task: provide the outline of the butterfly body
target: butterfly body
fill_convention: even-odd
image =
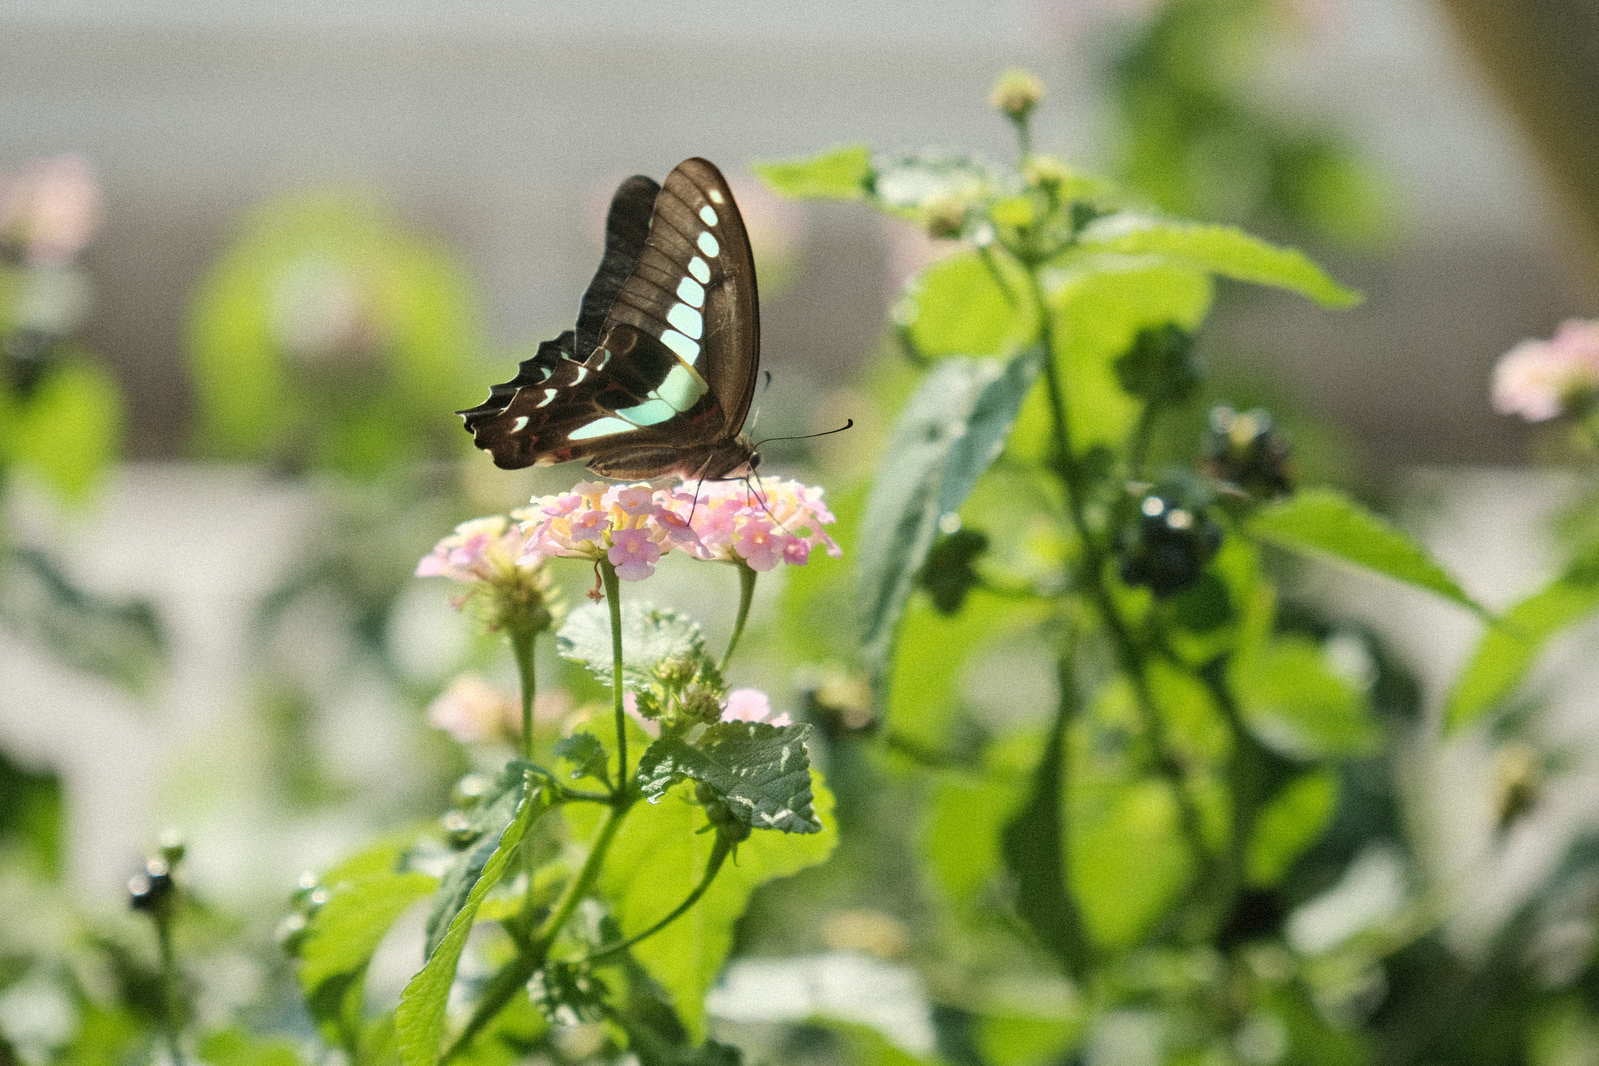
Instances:
[[[743,223],[726,182],[715,166],[698,157],[679,164],[661,185],[642,175],[625,180],[614,195],[607,221],[606,252],[583,298],[576,328],[542,344],[513,379],[493,387],[487,402],[460,413],[476,444],[504,469],[582,460],[601,477],[634,480],[660,477],[723,478],[747,474],[759,459],[742,429],[753,395],[759,364],[758,302],[754,265]]]

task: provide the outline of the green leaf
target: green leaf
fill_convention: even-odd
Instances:
[[[972,360],[949,360],[935,367],[911,401],[895,429],[866,510],[859,553],[864,658],[878,692],[885,692],[896,632],[912,588],[944,516],[956,513],[975,483],[1001,451],[1021,403],[1035,381],[1041,362],[1036,353],[1028,353],[1006,364]]]
[[[120,392],[107,371],[84,359],[74,359],[50,371],[26,401],[15,399],[5,390],[0,390],[0,463],[15,463],[68,502],[82,502],[98,487],[118,450],[122,423]]]
[[[236,1029],[230,1029],[210,1033],[200,1040],[198,1049],[201,1060],[208,1066],[301,1066],[303,1061],[294,1042],[284,1039],[263,1039]]]
[[[1292,758],[1346,757],[1370,753],[1380,737],[1365,698],[1347,681],[1332,670],[1320,646],[1307,638],[1290,636],[1280,638],[1235,660],[1230,673],[1248,727],[1266,745]]]
[[[1268,887],[1276,885],[1286,876],[1292,864],[1320,835],[1334,811],[1339,788],[1338,777],[1328,769],[1301,774],[1281,788],[1260,811],[1247,847],[1245,866],[1247,881],[1253,886]]]
[[[807,158],[753,164],[753,170],[774,191],[793,198],[824,199],[859,199],[865,197],[872,174],[870,151],[865,145],[851,145],[835,148]]]
[[[1068,972],[1075,973],[1083,957],[1083,922],[1066,883],[1067,863],[1063,840],[1065,828],[1065,740],[1076,697],[1067,692],[1056,711],[1032,775],[1031,786],[1025,802],[1001,832],[1004,861],[1016,883],[1016,909],[1041,943],[1065,963]]]
[[[1119,213],[1100,218],[1086,226],[1063,261],[1073,262],[1085,255],[1147,256],[1174,266],[1200,270],[1238,280],[1291,290],[1328,306],[1347,306],[1360,302],[1360,295],[1335,281],[1299,250],[1275,246],[1230,226],[1197,223],[1129,213]]]
[[[1245,521],[1245,531],[1266,542],[1294,552],[1319,555],[1369,570],[1441,596],[1481,614],[1487,613],[1417,541],[1335,489],[1310,489],[1260,509]]]
[[[920,841],[920,850],[930,875],[954,904],[967,909],[980,903],[988,886],[1006,866],[1000,835],[1025,795],[1027,781],[999,775],[969,776],[952,773],[935,775]]]
[[[624,680],[631,688],[647,684],[654,679],[657,667],[667,660],[704,658],[704,635],[698,623],[676,611],[634,601],[625,601],[622,608],[623,664]],[[600,680],[610,682],[612,675],[612,642],[608,604],[586,604],[573,611],[557,634],[557,650],[562,657],[585,666]]]
[[[332,982],[358,987],[374,952],[394,922],[414,904],[429,895],[439,885],[435,877],[421,872],[390,871],[357,879],[323,884],[330,898],[312,915],[300,953],[301,963],[299,979],[309,1003],[343,998],[342,993],[329,997],[325,986]]]
[[[1207,275],[1196,271],[1129,261],[1114,271],[1070,274],[1052,280],[1048,298],[1054,315],[1055,360],[1072,407],[1070,430],[1074,447],[1081,452],[1100,444],[1120,448],[1137,418],[1141,405],[1123,389],[1115,371],[1115,361],[1133,345],[1140,331],[1173,325],[1193,332],[1203,323],[1212,303],[1213,285]],[[1041,463],[1050,460],[1054,431],[1046,390],[1036,390],[1024,405],[1011,440],[1011,453]]]
[[[404,986],[395,1015],[395,1028],[400,1057],[405,1066],[435,1066],[444,1032],[447,1002],[466,940],[484,898],[505,874],[527,830],[550,805],[540,789],[524,791],[523,800],[513,820],[502,833],[467,896],[449,922],[443,936],[420,971]]]
[[[1084,922],[1094,941],[1111,949],[1136,944],[1158,922],[1192,877],[1192,861],[1184,841],[1176,798],[1167,782],[1153,779],[1128,779],[1080,772],[1069,800],[1069,837],[1072,842],[1068,883],[1080,906]],[[1080,755],[1088,738],[1074,738],[1072,766],[1087,771],[1086,755]]]
[[[895,309],[895,318],[916,354],[926,357],[961,355],[1008,356],[1020,349],[1036,332],[1036,310],[1028,303],[1026,271],[1009,258],[971,250],[948,256],[926,267],[911,281]]]
[[[603,781],[606,777],[608,756],[605,747],[591,732],[577,732],[561,739],[555,744],[555,754],[559,759],[572,765],[571,775],[574,779],[588,777]]]
[[[1484,633],[1449,694],[1444,711],[1445,727],[1452,730],[1468,726],[1505,700],[1526,675],[1547,643],[1563,630],[1599,610],[1599,567],[1583,560],[1542,589],[1514,604]]]
[[[666,737],[652,744],[639,763],[637,778],[646,799],[657,803],[672,784],[685,778],[711,785],[724,798],[730,811],[742,823],[756,829],[774,829],[789,833],[817,833],[823,828],[814,813],[805,740],[810,728],[804,725],[779,727],[764,723],[728,722],[711,725],[692,745],[679,737]]]
[[[499,850],[502,835],[523,809],[531,785],[525,763],[513,762],[508,765],[487,795],[467,813],[466,828],[475,842],[458,856],[444,875],[427,924],[425,956],[433,953],[481,878],[486,865]]]
[[[837,832],[832,820],[833,797],[814,768],[811,777],[815,813],[824,830],[810,835],[755,834],[738,846],[736,860],[726,863],[698,903],[685,915],[632,949],[632,955],[664,989],[694,1040],[704,1039],[704,996],[719,972],[732,945],[734,926],[756,886],[825,861],[837,843]],[[680,784],[661,803],[634,807],[618,832],[598,881],[624,936],[650,926],[678,905],[700,881],[716,837],[698,832],[705,824],[703,811],[677,792],[688,787]],[[565,812],[577,833],[592,833],[600,813],[585,805],[570,805]]]

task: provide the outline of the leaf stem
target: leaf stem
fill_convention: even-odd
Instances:
[[[701,879],[685,898],[673,910],[646,929],[621,941],[598,949],[588,955],[584,961],[596,962],[620,953],[661,931],[692,908],[711,885],[732,849],[732,845],[726,834],[718,833],[714,847],[707,861],[705,871]]]
[[[729,642],[719,664],[719,671],[725,674],[732,656],[742,636],[753,599],[758,573],[746,564],[740,562],[737,567],[740,580],[740,595],[736,618]]]
[[[172,1066],[184,1066],[185,1058],[182,1050],[178,998],[178,973],[170,910],[155,915],[154,922],[157,938],[160,972],[161,1028],[163,1039],[167,1046]]]
[[[619,797],[625,794],[629,777],[628,770],[627,735],[624,702],[623,669],[623,643],[619,581],[615,568],[608,560],[603,559],[598,563],[608,605],[612,642],[613,668],[612,680],[613,712],[618,754],[618,770],[613,795]]]
[[[534,646],[536,631],[526,626],[512,626],[509,631],[509,640],[518,671],[520,685],[521,737],[522,756],[530,762],[534,759],[533,709],[536,692],[536,684],[534,664]]]
[[[1118,661],[1132,685],[1140,718],[1154,752],[1157,771],[1168,780],[1177,803],[1182,830],[1198,871],[1204,867],[1207,851],[1200,812],[1188,788],[1183,768],[1171,744],[1150,682],[1146,662],[1105,581],[1106,551],[1088,518],[1081,469],[1071,442],[1071,428],[1065,383],[1056,356],[1054,326],[1039,274],[1039,260],[1022,256],[1031,296],[1039,317],[1039,342],[1044,351],[1044,371],[1055,429],[1055,463],[1066,497],[1066,511],[1081,544],[1082,572],[1089,596],[1111,639]]]

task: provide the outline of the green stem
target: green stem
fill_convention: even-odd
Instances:
[[[732,844],[726,834],[718,833],[715,844],[707,862],[705,871],[701,879],[681,903],[666,915],[643,931],[614,944],[596,950],[587,956],[585,961],[596,962],[618,954],[661,931],[694,906],[712,883],[732,849]]]
[[[509,631],[509,639],[518,670],[520,685],[520,701],[523,757],[531,763],[534,757],[533,709],[536,690],[534,659],[534,647],[537,631],[527,626],[513,625]],[[534,909],[536,860],[532,847],[523,847],[521,851],[526,882],[524,914],[529,917]]]
[[[531,762],[534,757],[533,709],[536,691],[534,663],[534,646],[536,631],[526,627],[511,627],[509,639],[518,670],[520,684],[521,736],[523,757]]]
[[[1144,477],[1147,461],[1147,456],[1153,434],[1153,430],[1159,414],[1160,404],[1155,401],[1149,401],[1143,406],[1136,424],[1130,436],[1127,449],[1128,457],[1127,468],[1131,479],[1140,479]]]
[[[583,898],[591,889],[623,819],[634,801],[626,795],[612,798],[599,831],[580,870],[564,888],[550,915],[535,933],[529,945],[488,979],[484,991],[467,1023],[439,1060],[442,1065],[463,1051],[481,1030],[522,991],[526,984],[546,961],[550,949]]]
[[[1038,260],[1023,259],[1031,295],[1039,317],[1039,343],[1043,350],[1043,366],[1055,430],[1055,462],[1066,496],[1066,511],[1081,544],[1082,572],[1090,598],[1110,636],[1118,661],[1132,685],[1141,721],[1154,752],[1157,771],[1168,780],[1178,805],[1180,825],[1198,870],[1204,868],[1207,850],[1200,812],[1187,787],[1186,777],[1167,735],[1165,724],[1152,690],[1146,662],[1105,581],[1107,554],[1087,516],[1081,466],[1073,449],[1065,383],[1056,359],[1054,325],[1040,279]]]
[[[172,1066],[184,1066],[185,1060],[182,1050],[177,988],[178,978],[176,955],[172,934],[170,913],[156,915],[154,922],[157,936],[160,970],[161,1025],[163,1039],[167,1046]]]
[[[740,563],[738,567],[740,582],[740,595],[736,618],[730,639],[719,665],[719,670],[725,674],[730,661],[743,633],[752,602],[758,575],[756,571],[747,565]]]
[[[613,713],[618,753],[618,768],[614,794],[619,796],[625,793],[629,777],[628,770],[627,735],[624,701],[623,670],[623,645],[619,580],[614,566],[608,561],[601,559],[599,566],[608,605],[611,630],[613,661]]]

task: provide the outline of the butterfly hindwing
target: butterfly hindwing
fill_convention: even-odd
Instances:
[[[707,160],[689,159],[674,169],[661,186],[642,176],[629,179],[618,188],[608,216],[606,254],[583,299],[577,329],[543,344],[512,381],[494,387],[487,402],[462,413],[478,446],[490,451],[497,465],[510,468],[585,458],[596,472],[613,477],[724,475],[749,457],[749,446],[740,435],[753,393],[758,364],[758,313],[754,266],[742,220],[723,177]]]

